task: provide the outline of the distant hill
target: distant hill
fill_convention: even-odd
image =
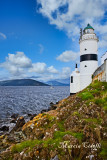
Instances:
[[[69,78],[63,79],[56,79],[56,81],[64,84],[70,85],[70,76]]]
[[[57,86],[69,86],[69,84],[61,83],[57,81],[50,81],[46,82],[48,85]]]
[[[0,81],[0,86],[47,86],[49,85],[35,80],[29,79],[15,79],[17,80],[12,80]]]

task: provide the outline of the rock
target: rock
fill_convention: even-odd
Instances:
[[[11,144],[13,142],[14,144],[15,140],[14,135],[8,135],[6,139],[6,141],[10,142]]]
[[[0,129],[0,131],[9,131],[9,126],[2,126]]]
[[[51,101],[50,106],[54,105],[53,101],[52,103]]]
[[[29,113],[28,112],[28,116],[31,117],[33,115]]]
[[[40,112],[42,113],[47,112],[47,111],[48,110],[44,109]]]
[[[100,128],[95,128],[95,133],[98,141],[100,142],[101,140],[101,133]]]
[[[16,119],[17,119],[19,115],[17,114],[13,114],[11,117],[11,118]]]
[[[51,160],[59,160],[58,156],[56,155],[55,157],[50,159]]]
[[[53,105],[48,109],[53,110],[54,110],[58,107],[54,105]]]
[[[15,126],[12,130],[11,132],[16,131],[20,131],[22,127],[25,123],[24,117],[20,117],[17,122]]]
[[[16,123],[16,121],[17,120],[13,119],[9,122],[12,123]]]
[[[37,114],[33,114],[30,119],[31,121],[36,115],[37,117]]]
[[[10,117],[13,119],[9,122],[12,123],[16,123],[17,119],[19,115],[18,114],[14,114]]]
[[[43,160],[41,159],[48,160],[49,158],[49,150],[46,148],[42,148],[44,149],[40,150],[40,159]]]
[[[57,149],[53,150],[55,151],[51,150],[50,153],[51,159],[53,159],[57,154]]]
[[[59,104],[59,101],[57,101],[56,104]]]

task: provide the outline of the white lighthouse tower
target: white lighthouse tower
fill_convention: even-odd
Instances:
[[[85,29],[84,27],[83,34],[81,30],[81,33],[79,42],[80,44],[80,85],[81,83],[80,87],[80,91],[81,90],[88,86],[92,81],[92,75],[94,72],[98,67],[98,54],[97,56],[98,48],[98,38],[94,32],[94,29],[93,28],[89,23]]]
[[[76,68],[72,73],[70,79],[70,93],[71,95],[76,93],[82,90],[88,86],[92,81],[92,75],[94,72],[98,67],[98,54],[97,56],[98,48],[98,38],[94,32],[94,30],[93,28],[89,23],[86,28],[84,28],[83,32],[81,28],[79,44],[80,44],[80,73]]]

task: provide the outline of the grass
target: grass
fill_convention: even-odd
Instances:
[[[49,119],[47,120],[49,120],[47,124],[42,126],[43,128],[48,129],[46,128],[50,128],[55,124],[56,120],[56,117],[52,116],[48,115],[50,114],[44,114],[47,116],[45,117]]]
[[[92,97],[92,95],[99,94],[99,96],[101,92],[105,92],[106,91],[107,93],[107,83],[105,82],[94,81],[94,82],[90,84],[87,88],[80,93],[78,94],[82,95],[83,94],[84,95],[85,94],[90,97]],[[104,89],[101,88],[104,87]]]
[[[63,142],[63,137],[66,135],[71,135],[75,137],[76,138],[81,141],[83,137],[83,133],[74,133],[70,131],[66,131],[64,132],[60,131],[56,131],[54,134],[54,135],[53,139],[47,139],[49,140],[42,142],[44,143],[44,147],[47,147],[52,146],[51,150],[52,149],[53,149],[57,148],[60,144],[60,142]]]
[[[90,102],[92,102],[97,105],[101,107],[107,112],[107,82],[103,82],[95,81],[94,82],[90,84],[87,88],[78,94],[79,97],[81,97],[81,99],[85,101],[86,105],[89,106]]]
[[[100,156],[103,158],[107,158],[107,142],[105,141],[104,141],[100,144],[102,145],[102,149],[100,153]]]
[[[80,140],[82,140],[83,136],[83,133],[75,133],[68,131],[63,132],[61,131],[56,131],[54,134],[54,135],[53,139],[41,140],[32,140],[24,141],[18,144],[16,144],[12,147],[11,151],[12,149],[12,153],[16,153],[24,151],[22,150],[26,148],[27,148],[31,149],[35,147],[37,145],[43,144],[43,147],[49,147],[49,149],[53,149],[52,150],[58,147],[63,140],[63,138],[66,134],[71,135]]]
[[[31,149],[37,145],[38,144],[42,144],[42,141],[38,140],[27,140],[29,141],[24,141],[18,144],[15,144],[12,148],[12,153],[14,153],[21,152],[24,148],[28,148],[29,147]]]
[[[63,120],[64,121],[57,122],[58,128],[59,126],[60,131],[65,131],[64,124],[65,121]]]
[[[49,119],[48,123],[49,124],[42,126],[46,128],[44,129],[50,128],[55,124],[58,126],[59,130],[59,131],[54,132],[53,137],[45,140],[30,140],[22,142],[18,144],[15,144],[12,148],[12,153],[15,153],[23,151],[26,148],[28,148],[28,150],[33,148],[37,145],[43,145],[43,147],[50,149],[48,150],[53,150],[56,148],[58,148],[59,151],[58,145],[59,146],[61,141],[62,143],[63,141],[63,137],[66,135],[70,135],[78,139],[80,143],[83,139],[83,134],[81,131],[76,133],[69,131],[65,131],[64,122],[64,120],[59,122],[59,121],[56,120],[56,118],[47,114],[43,113],[43,116],[47,116],[45,117]],[[105,82],[100,82],[96,81],[90,85],[84,90],[82,92],[78,93],[78,96],[82,98],[81,99],[85,101],[84,103],[90,104],[88,103],[92,102],[97,105],[103,108],[107,111],[107,83]],[[87,122],[91,124],[89,125],[93,128],[95,128],[97,124],[101,124],[102,120],[101,118],[97,119],[98,118],[89,118],[87,119],[83,119]],[[105,158],[107,156],[107,152],[106,150],[107,146],[103,141],[103,146],[101,152],[100,151],[100,156]],[[75,116],[75,115],[79,117],[82,116],[77,112],[79,111],[74,111],[73,116]],[[66,101],[62,107],[66,106],[69,102],[70,103],[67,99]],[[105,89],[102,89],[102,85],[103,87]],[[80,104],[77,105],[79,106],[78,109],[80,106]]]
[[[78,133],[80,132],[75,133],[70,131],[60,132],[62,131],[58,131],[54,133],[54,138],[57,139],[60,137],[62,137],[66,135],[66,134],[71,135],[80,140],[83,138],[83,133]]]
[[[87,91],[85,91],[80,93],[79,94],[79,95],[82,99],[83,100],[93,99],[95,97],[92,95],[93,94]]]
[[[76,110],[73,114],[75,116],[76,114],[79,118],[81,116]]]
[[[92,122],[97,124],[101,124],[102,120],[101,118],[97,119],[98,118],[89,118],[87,119],[83,119],[87,122]]]

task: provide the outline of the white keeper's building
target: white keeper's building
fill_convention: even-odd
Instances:
[[[79,43],[80,45],[80,72],[78,69],[76,64],[75,71],[73,71],[70,77],[70,93],[71,95],[76,93],[82,90],[88,86],[92,81],[92,75],[98,67],[98,43],[99,39],[98,38],[94,32],[94,29],[89,23],[86,28],[84,28],[83,32],[81,28]]]

